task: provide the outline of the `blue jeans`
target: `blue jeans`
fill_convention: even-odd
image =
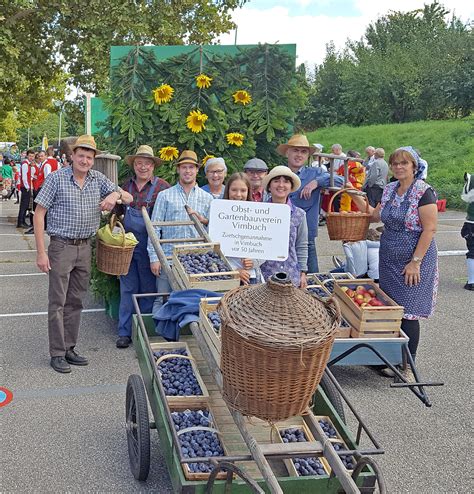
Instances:
[[[156,290],[157,293],[171,293],[172,290],[167,277],[163,268],[162,268],[159,276],[155,278]],[[153,306],[153,314],[156,314],[160,308],[163,304],[163,296],[157,296],[154,301]]]
[[[316,248],[316,237],[313,237],[309,236],[308,241],[308,272],[311,273],[315,273],[319,272],[317,255]]]
[[[136,313],[132,298],[132,294],[149,293],[155,293],[155,277],[151,271],[148,261],[140,261],[134,256],[131,262],[128,274],[124,276],[120,276],[120,295],[119,318],[118,333],[119,337],[126,336],[131,338],[132,322],[132,315]],[[151,313],[153,305],[153,297],[146,297],[138,299],[141,313]]]

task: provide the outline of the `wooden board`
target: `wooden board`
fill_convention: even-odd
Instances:
[[[203,289],[211,291],[226,291],[240,286],[240,276],[238,271],[233,270],[229,263],[223,254],[218,243],[199,243],[201,244],[179,245],[175,245],[173,249],[172,260],[172,271],[184,284],[187,289]],[[211,251],[216,252],[229,269],[225,272],[194,274],[188,274],[178,258],[179,255],[190,253],[205,253]],[[202,280],[203,277],[215,277],[218,276],[229,276],[229,279],[223,280]]]
[[[195,358],[187,344],[181,341],[179,342],[167,342],[151,343],[152,352],[156,352],[162,350],[170,351],[176,349],[186,349],[187,355],[193,359],[190,361],[196,378],[202,391],[202,395],[178,396],[167,396],[167,400],[170,406],[179,406],[187,408],[194,407],[200,407],[202,406],[207,407],[209,402],[209,393],[199,371]]]
[[[351,332],[351,337],[370,337],[391,338],[399,336],[401,320],[403,316],[404,309],[393,301],[388,295],[384,293],[372,279],[358,279],[356,280],[337,280],[335,284],[334,295],[340,303],[341,314],[353,328]],[[346,286],[353,289],[359,285],[374,289],[377,297],[386,304],[383,306],[372,306],[360,307],[340,288]]]
[[[221,338],[214,328],[211,322],[207,317],[208,313],[216,310],[220,298],[216,297],[211,298],[201,298],[199,314],[200,316],[199,325],[202,330],[205,339],[217,363],[220,364],[221,348]]]

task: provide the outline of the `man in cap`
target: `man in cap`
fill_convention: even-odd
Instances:
[[[207,226],[210,208],[213,197],[198,186],[196,180],[200,165],[196,153],[191,150],[186,150],[181,153],[176,163],[178,175],[178,183],[159,194],[153,210],[151,221],[156,222],[189,221],[189,216],[184,206],[188,206],[200,222]],[[162,268],[156,252],[150,240],[148,240],[148,251],[151,271],[157,276],[156,287],[158,293],[169,293],[171,288],[165,272]],[[196,237],[196,229],[191,226],[167,226],[165,227],[155,227],[155,231],[158,237],[162,239],[187,238]],[[174,244],[166,243],[162,245],[165,256],[171,256]],[[156,297],[153,313],[157,312],[163,301],[163,297]]]
[[[316,148],[309,145],[308,138],[304,135],[295,135],[290,138],[288,142],[277,147],[277,153],[288,158],[288,167],[300,178],[301,186],[297,191],[290,194],[290,199],[293,204],[306,212],[306,217],[308,228],[308,269],[310,273],[319,272],[316,249],[316,239],[318,232],[319,208],[321,189],[328,187],[330,182],[330,174],[324,171],[319,167],[305,167],[309,157],[315,152]],[[343,187],[343,177],[334,176],[334,185]]]
[[[251,158],[244,166],[244,172],[247,176],[251,185],[251,193],[252,201],[257,202],[266,202],[269,196],[265,190],[262,184],[264,178],[268,173],[268,167],[266,163],[262,160],[258,158]]]
[[[169,183],[154,175],[154,169],[163,162],[154,155],[153,149],[147,145],[140,145],[134,155],[126,156],[125,161],[134,170],[134,176],[124,183],[123,188],[132,195],[133,201],[125,207],[123,224],[126,232],[132,232],[139,242],[135,248],[128,273],[120,277],[120,297],[117,348],[127,348],[131,342],[132,318],[135,310],[132,298],[132,294],[153,293],[156,287],[156,279],[150,268],[147,249],[148,236],[142,213],[142,207],[146,207],[150,215],[159,193],[170,187]],[[154,300],[150,297],[139,298],[141,313],[151,313]]]
[[[104,175],[92,168],[97,150],[94,138],[89,135],[82,135],[75,141],[72,153],[72,166],[48,175],[35,201],[37,205],[34,217],[34,228],[37,251],[37,266],[43,272],[49,274],[48,317],[49,348],[52,368],[59,373],[71,373],[70,365],[87,365],[89,361],[75,350],[78,337],[83,300],[88,288],[91,265],[91,240],[99,227],[101,211],[111,211],[120,200],[127,204],[133,200],[132,196],[119,188]],[[50,237],[50,244],[46,252],[44,237],[44,223],[46,212],[48,212],[47,232]]]

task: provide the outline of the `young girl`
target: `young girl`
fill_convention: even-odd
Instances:
[[[242,201],[251,201],[251,185],[245,173],[237,172],[230,176],[225,187],[223,199],[226,199]],[[261,275],[259,267],[260,262],[258,260],[246,259],[231,257],[227,257],[228,260],[233,269],[239,271],[241,283],[245,285],[250,284],[261,283]]]

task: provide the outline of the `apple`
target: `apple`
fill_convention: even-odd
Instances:
[[[362,294],[366,293],[366,288],[365,290],[364,286],[360,285],[358,286],[357,286],[355,291],[357,292],[355,293]]]
[[[364,296],[361,294],[356,294],[354,298],[355,302],[360,305],[365,302]]]
[[[372,289],[368,289],[367,292],[373,297],[377,296],[376,295],[376,291],[375,290],[371,288]]]
[[[347,292],[349,289],[350,288],[346,286],[342,286],[341,289],[342,291]]]
[[[370,294],[366,292],[367,293],[363,294],[364,300],[365,302],[369,302],[373,298]]]
[[[351,298],[354,298],[355,294],[355,291],[349,288],[346,290],[346,294]]]
[[[375,298],[374,298],[368,303],[372,306],[384,306],[384,305],[379,299]]]

